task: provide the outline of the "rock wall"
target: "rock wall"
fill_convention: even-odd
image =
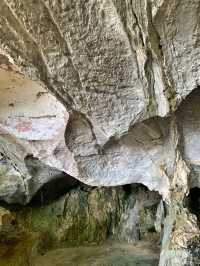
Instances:
[[[62,104],[44,88],[38,83],[24,77],[9,60],[10,59],[1,53],[2,62],[0,70],[0,199],[10,203],[16,203],[25,204],[29,202],[32,197],[43,184],[61,175],[65,172],[69,175],[77,176],[77,168],[73,156],[66,146],[64,137],[66,124],[69,116],[66,110]],[[32,164],[29,162],[32,156]],[[38,159],[38,165],[35,163]]]
[[[5,239],[11,237],[13,231],[17,236],[17,231],[27,234],[39,234],[41,239],[46,239],[46,248],[50,245],[54,246],[56,244],[65,242],[69,246],[77,246],[85,244],[99,244],[108,239],[132,243],[136,243],[140,240],[147,240],[156,245],[159,243],[159,232],[158,227],[162,221],[157,222],[158,218],[157,211],[161,198],[158,193],[149,191],[146,187],[139,185],[129,185],[128,188],[123,187],[95,188],[84,190],[80,187],[73,189],[68,193],[56,201],[50,201],[45,204],[43,202],[34,200],[27,207],[11,207],[7,206],[0,209],[0,235],[2,239],[1,243]]]
[[[152,190],[158,191],[167,205],[167,210],[160,265],[184,265],[190,256],[189,247],[193,237],[198,239],[199,229],[195,216],[189,212],[184,204],[184,200],[190,188],[199,186],[199,110],[198,106],[200,81],[199,76],[199,42],[200,38],[199,15],[200,2],[196,0],[126,0],[90,0],[86,1],[62,0],[1,0],[0,5],[0,130],[0,150],[1,154],[0,175],[0,198],[9,203],[27,204],[38,190],[45,184],[61,175],[67,175],[66,180],[71,180],[75,177],[85,183],[94,186],[111,186],[140,183]],[[25,160],[28,155],[39,163],[30,169]]]

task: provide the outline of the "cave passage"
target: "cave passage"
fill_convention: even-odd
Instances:
[[[197,217],[199,224],[200,222],[200,188],[196,187],[192,188],[191,188],[188,196],[187,197],[186,202],[187,206],[191,213],[195,214]]]
[[[51,202],[55,201],[66,194],[73,189],[80,187],[80,189],[87,189],[91,187],[83,183],[74,177],[66,173],[53,168],[48,166],[44,164],[39,160],[31,155],[27,155],[25,159],[25,163],[27,168],[29,172],[32,177],[32,179],[29,185],[30,186],[30,190],[34,189],[35,185],[40,182],[40,179],[44,180],[46,179],[46,182],[42,184],[41,188],[36,189],[36,192],[28,205],[35,206],[39,206],[51,203]],[[44,175],[46,178],[44,179]]]
[[[69,175],[68,175],[64,173],[59,176],[61,177],[56,177],[55,179],[51,180],[43,185],[36,193],[33,197],[30,203],[31,206],[38,206],[48,204],[54,201],[55,201],[64,195],[71,190],[78,187],[80,185],[78,180],[77,180]]]

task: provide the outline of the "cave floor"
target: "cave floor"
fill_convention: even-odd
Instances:
[[[33,265],[36,266],[42,265],[43,266],[157,266],[159,258],[159,248],[152,248],[152,243],[145,243],[141,242],[137,245],[129,244],[122,244],[110,242],[99,246],[95,246],[68,248],[63,247],[52,250],[43,255],[38,257],[33,261]]]
[[[38,252],[41,243],[39,235],[35,234],[29,235],[21,234],[5,240],[0,239],[0,266],[158,266],[160,248],[155,245],[155,241],[151,242],[143,242],[141,241],[136,244],[121,243],[114,241],[108,241],[102,244],[76,247],[69,247],[65,245],[47,249],[42,249],[42,252]]]

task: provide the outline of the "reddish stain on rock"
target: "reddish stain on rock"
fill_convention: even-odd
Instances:
[[[29,121],[21,121],[14,127],[20,132],[26,132],[31,130],[32,128],[32,123]]]

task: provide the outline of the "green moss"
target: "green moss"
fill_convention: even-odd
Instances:
[[[26,230],[40,232],[48,235],[50,241],[65,241],[70,245],[77,246],[83,243],[99,243],[107,239],[110,234],[114,234],[119,223],[123,206],[123,192],[122,190],[97,188],[88,192],[77,190],[72,191],[63,198],[56,202],[42,207],[27,207],[17,213],[18,218],[18,222],[24,226]]]
[[[58,237],[57,230],[59,226],[59,218],[62,216],[63,210],[64,199],[63,198],[53,203],[52,204],[40,207],[26,207],[18,212],[16,213],[18,222],[20,225],[28,231],[40,232],[44,235],[48,233],[49,239],[54,241],[58,240]]]
[[[146,193],[142,190],[135,188],[132,195],[127,196],[122,187],[114,188],[95,188],[87,192],[80,189],[77,189],[70,192],[64,197],[57,201],[48,205],[40,207],[26,207],[17,213],[17,219],[19,224],[26,230],[30,232],[39,232],[46,240],[47,244],[64,242],[70,246],[78,246],[83,244],[98,243],[98,244],[110,238],[118,238],[119,230],[121,223],[122,214],[133,199],[132,197],[135,197],[142,201],[141,197],[144,198]],[[154,206],[142,208],[140,215],[140,229],[142,238],[147,240],[152,231],[154,224],[156,209],[156,204],[154,210]]]
[[[120,193],[118,194],[111,190],[110,191],[102,189],[95,189],[88,193],[80,191],[71,195],[66,202],[65,211],[65,221],[66,225],[64,231],[64,240],[65,240],[73,244],[80,244],[84,242],[94,242],[98,243],[107,239],[110,233],[113,233],[114,229],[111,225],[111,223],[114,227],[118,225],[120,217],[119,209],[120,209],[118,205],[119,201]]]

